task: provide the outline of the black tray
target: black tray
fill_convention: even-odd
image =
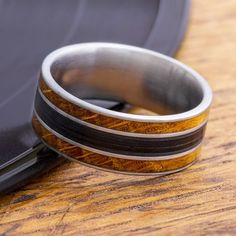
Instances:
[[[102,0],[98,1],[90,0],[72,0],[68,1],[60,0],[30,0],[2,0],[0,4],[0,103],[0,195],[20,187],[34,177],[52,168],[64,159],[53,153],[41,152],[37,155],[32,155],[24,159],[23,152],[29,152],[31,147],[38,141],[32,129],[30,122],[38,71],[43,59],[50,51],[67,44],[95,41],[124,43],[147,48],[169,55],[173,56],[179,45],[185,31],[189,10],[189,0],[174,1],[170,0],[151,0],[147,1],[127,0]]]

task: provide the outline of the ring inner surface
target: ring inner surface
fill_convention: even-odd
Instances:
[[[53,77],[60,86],[68,92],[79,98],[84,100],[89,99],[98,99],[125,102],[132,105],[142,107],[162,115],[169,114],[175,114],[185,112],[194,108],[200,104],[204,96],[202,87],[199,82],[192,74],[173,62],[165,60],[166,59],[147,53],[145,54],[138,51],[109,48],[99,48],[91,50],[83,50],[59,57],[51,66],[51,72]]]

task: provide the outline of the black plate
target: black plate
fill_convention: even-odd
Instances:
[[[147,1],[127,0],[102,0],[98,1],[90,0],[72,0],[68,1],[60,0],[30,0],[2,0],[0,4],[0,121],[0,194],[17,188],[35,176],[50,169],[64,159],[52,154],[46,158],[41,158],[45,153],[31,157],[26,160],[20,154],[30,149],[37,140],[30,124],[34,95],[37,82],[37,75],[43,58],[51,51],[64,45],[73,43],[95,41],[124,43],[151,49],[172,56],[178,47],[184,34],[189,10],[189,0],[174,1],[170,0],[151,0]]]

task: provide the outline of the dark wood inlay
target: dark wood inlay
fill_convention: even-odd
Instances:
[[[190,133],[179,136],[154,138],[136,137],[115,134],[97,130],[80,123],[78,123],[65,116],[64,116],[48,105],[42,98],[38,91],[35,102],[35,110],[42,121],[51,129],[55,131],[64,137],[77,143],[100,150],[118,154],[142,156],[163,156],[172,155],[187,151],[199,145],[204,135],[205,125],[197,130]]]

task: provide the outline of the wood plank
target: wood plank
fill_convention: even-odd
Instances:
[[[202,154],[200,160],[190,168],[180,173],[159,178],[153,177],[128,176],[99,171],[73,163],[67,163],[17,192],[7,196],[0,201],[0,235],[55,235],[59,234],[68,235],[204,235],[236,235],[236,106],[235,102],[236,96],[236,0],[218,1],[211,0],[205,1],[194,0],[190,25],[186,36],[178,55],[178,59],[193,67],[203,75],[213,87],[214,93],[214,101],[210,115],[210,119]]]

